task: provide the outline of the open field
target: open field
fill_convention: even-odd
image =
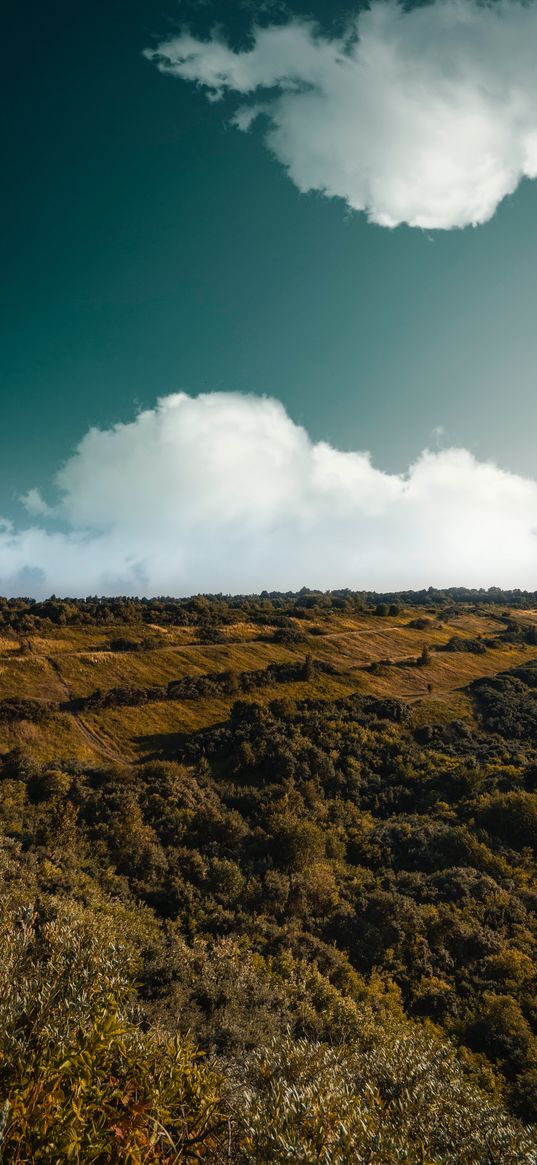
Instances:
[[[44,632],[0,637],[0,699],[37,700],[51,712],[45,721],[22,716],[0,724],[0,753],[21,747],[40,761],[77,759],[82,762],[135,761],[156,755],[173,755],[174,745],[183,735],[227,720],[235,699],[242,698],[241,677],[278,665],[300,665],[304,675],[287,682],[267,682],[245,696],[266,703],[282,697],[296,701],[313,698],[333,700],[356,691],[381,698],[392,697],[411,702],[415,724],[472,718],[472,707],[463,689],[477,677],[499,673],[537,655],[537,646],[505,640],[505,629],[509,622],[525,631],[537,622],[537,612],[460,609],[441,615],[416,607],[385,618],[368,611],[352,614],[334,612],[311,621],[289,620],[300,636],[299,642],[275,643],[274,628],[244,621],[222,628],[218,642],[202,643],[196,627],[120,624],[113,627],[52,626]],[[185,699],[165,699],[167,685],[174,681],[219,676],[225,672],[234,676],[233,690]],[[124,688],[157,692],[157,697],[130,705],[76,708],[72,702]],[[444,650],[454,637],[469,650]],[[135,636],[137,650],[126,650],[124,641]],[[418,664],[424,647],[427,655],[427,665]],[[306,659],[314,663],[307,676]]]

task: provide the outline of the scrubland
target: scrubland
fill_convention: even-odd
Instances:
[[[0,1144],[5,1162],[294,1162],[329,1165],[505,1165],[537,1162],[536,862],[537,858],[537,616],[535,596],[453,592],[392,596],[302,593],[174,600],[0,601],[0,904],[3,939],[0,997]]]

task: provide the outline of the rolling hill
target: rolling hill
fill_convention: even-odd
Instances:
[[[0,1144],[6,1161],[155,1162],[176,1161],[415,1165],[535,1165],[537,1106],[537,608],[534,596],[455,593],[385,596],[305,592],[292,595],[147,600],[0,601],[0,910],[4,947],[0,989]]]

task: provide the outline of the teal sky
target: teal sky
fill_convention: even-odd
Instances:
[[[403,9],[374,1],[361,11],[356,39],[335,43],[357,8],[339,0],[9,0],[3,29],[9,47],[3,106],[0,593],[191,593],[317,586],[389,589],[427,585],[537,586],[537,7],[508,0],[497,10],[468,0]],[[348,207],[367,204],[378,221],[484,221],[484,225],[446,230],[397,225],[393,230]],[[267,116],[242,132],[231,122],[242,101],[272,100]],[[252,39],[253,18],[275,31],[264,89],[259,88],[265,49]],[[228,80],[223,100],[207,101],[214,48]],[[279,160],[278,110],[290,135],[290,175]],[[195,46],[194,66],[173,57],[170,38]],[[157,47],[181,76],[169,76],[144,51]],[[300,193],[309,166],[320,162],[316,193]],[[366,62],[379,50],[387,66],[381,77]],[[343,198],[320,194],[326,175]],[[312,17],[319,37],[296,20]],[[373,175],[371,201],[358,201]],[[280,47],[292,57],[281,74]]]
[[[254,132],[242,135],[228,125],[229,103],[209,104],[200,90],[157,73],[141,51],[187,18],[199,32],[208,31],[216,18],[233,35],[248,27],[251,9],[232,3],[182,5],[139,0],[30,0],[8,5],[6,42],[13,48],[5,99],[11,110],[4,160],[2,223],[7,227],[3,265],[2,426],[5,440],[0,468],[3,513],[14,506],[15,494],[31,486],[43,486],[90,425],[109,425],[170,391],[236,390],[277,395],[315,438],[325,438],[342,448],[368,448],[381,468],[402,470],[443,425],[448,440],[525,474],[535,471],[537,328],[537,185],[525,182],[484,227],[429,234],[402,226],[392,231],[367,224],[364,214],[350,214],[342,201],[300,194]],[[337,5],[301,3],[291,10],[335,16]]]

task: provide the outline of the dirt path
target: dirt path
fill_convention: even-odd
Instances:
[[[79,714],[72,712],[71,717],[77,726],[81,734],[92,749],[97,751],[111,761],[124,765],[128,762],[127,758],[118,752],[103,739],[101,735],[89,727]],[[72,693],[61,671],[59,663],[52,657],[45,657],[57,677],[68,701],[73,698]]]
[[[125,757],[108,745],[102,737],[85,723],[79,715],[75,714],[73,717],[82,735],[91,746],[94,749],[106,757],[114,763],[124,766],[129,763],[129,758]]]

